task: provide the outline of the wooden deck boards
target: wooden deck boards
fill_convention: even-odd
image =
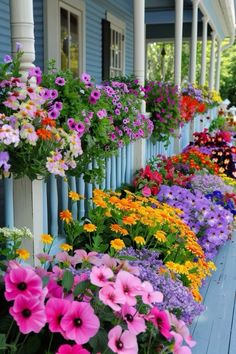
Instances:
[[[203,314],[196,319],[192,326],[192,334],[197,343],[196,347],[192,349],[193,354],[236,354],[236,233],[234,233],[234,237],[225,246],[221,248],[215,261],[217,268],[217,270],[204,286],[202,290],[202,294],[204,298],[204,303],[206,310]]]

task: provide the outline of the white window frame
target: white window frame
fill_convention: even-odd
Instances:
[[[110,29],[115,31],[120,32],[123,38],[121,44],[122,42],[121,51],[121,61],[122,59],[121,68],[121,75],[125,75],[125,40],[126,38],[125,33],[126,27],[125,22],[119,19],[110,13],[108,11],[106,14],[106,18],[110,23]],[[110,65],[110,73],[111,71],[112,70],[116,70],[119,68],[111,67]],[[111,55],[111,49],[110,51],[110,57]]]
[[[45,21],[44,32],[44,56],[45,68],[47,68],[47,64],[50,59],[55,59],[57,68],[61,68],[61,60],[60,45],[61,41],[60,34],[60,8],[64,8],[66,10],[76,14],[79,18],[80,23],[79,24],[79,71],[78,75],[85,71],[85,60],[86,56],[85,45],[85,40],[86,36],[85,29],[85,5],[83,0],[44,0],[44,7],[45,11],[44,16]]]

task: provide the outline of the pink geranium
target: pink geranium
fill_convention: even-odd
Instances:
[[[98,317],[94,313],[94,311],[90,304],[85,302],[81,302],[73,301],[70,305],[70,309],[64,316],[61,321],[61,326],[65,333],[67,338],[73,340],[78,344],[83,344],[88,342],[90,338],[94,336],[97,332],[99,328],[100,324]]]
[[[128,328],[129,332],[134,334],[137,335],[140,333],[145,332],[146,328],[145,322],[144,318],[140,316],[139,312],[133,307],[130,306],[126,304],[124,305],[123,305],[121,310],[121,314],[124,320],[126,321]]]
[[[161,303],[163,300],[163,295],[162,293],[158,291],[154,291],[153,287],[150,282],[146,281],[145,280],[142,284],[142,287],[144,291],[142,295],[142,299],[144,303],[150,305],[150,306],[155,303]]]
[[[90,352],[85,349],[80,345],[76,344],[72,346],[68,344],[64,344],[60,346],[56,354],[90,354]]]
[[[127,304],[132,306],[136,304],[137,300],[136,301],[136,296],[142,294],[142,288],[140,279],[129,273],[125,271],[121,270],[118,274],[116,278],[115,285],[116,291],[118,296],[121,298],[120,303],[123,304],[127,303]]]
[[[97,286],[102,287],[108,283],[109,279],[110,279],[114,276],[113,271],[109,268],[105,266],[95,267],[95,265],[92,269],[90,276],[91,283]]]
[[[19,327],[20,331],[24,334],[32,332],[39,333],[46,323],[45,308],[43,304],[38,297],[27,297],[23,295],[18,295],[14,303],[13,307],[11,307],[9,311]]]
[[[47,321],[49,324],[49,328],[51,332],[60,332],[64,336],[64,332],[61,327],[61,321],[63,317],[68,311],[70,307],[70,302],[64,299],[52,298],[50,299],[49,299],[46,305],[45,311],[47,319]]]
[[[9,301],[14,300],[19,294],[24,295],[28,297],[36,297],[42,295],[42,283],[41,279],[32,269],[19,267],[20,268],[14,268],[10,269],[9,273],[6,274],[5,279],[5,298]]]
[[[181,335],[173,331],[170,331],[171,335],[173,336],[175,341],[173,350],[173,354],[192,354],[192,351],[186,346],[182,346],[183,339]]]
[[[105,285],[99,292],[99,298],[104,304],[109,306],[110,307],[115,311],[118,311],[122,308],[117,304],[120,303],[121,297],[120,299],[119,294],[117,294],[116,290],[112,284],[107,284],[109,285]]]
[[[159,331],[165,338],[170,339],[172,338],[172,334],[170,333],[171,327],[168,317],[167,313],[164,311],[160,311],[157,307],[153,307],[149,313],[147,317],[154,325],[154,326],[158,328]]]
[[[122,333],[122,327],[118,325],[113,328],[108,334],[108,346],[114,353],[125,354],[134,354],[138,353],[138,348],[137,339],[135,335],[126,330]]]
[[[148,186],[144,186],[142,189],[142,195],[146,197],[152,196],[151,195],[151,190]]]

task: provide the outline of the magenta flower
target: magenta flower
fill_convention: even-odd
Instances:
[[[54,108],[51,110],[49,110],[48,115],[49,118],[54,119],[58,118],[60,114],[60,111]]]
[[[97,286],[102,287],[106,285],[109,281],[109,279],[113,278],[114,275],[112,270],[109,268],[105,266],[97,267],[94,266],[91,271],[90,276],[91,283]]]
[[[37,275],[35,273],[32,269],[19,267],[20,268],[13,268],[6,274],[5,279],[5,298],[9,301],[14,300],[19,295],[24,295],[30,298],[33,297],[39,297],[42,293],[42,283],[41,278]]]
[[[127,303],[127,304],[132,306],[136,304],[137,300],[136,301],[136,296],[142,294],[142,290],[141,283],[140,279],[129,273],[125,271],[121,270],[116,277],[115,286],[117,294],[121,299],[120,303],[123,304]]]
[[[85,349],[81,346],[77,344],[76,344],[72,346],[68,344],[64,344],[60,346],[56,354],[90,354],[90,352]]]
[[[18,295],[14,303],[13,307],[11,307],[9,311],[19,327],[20,331],[25,334],[32,332],[39,333],[46,323],[45,309],[43,304],[38,297],[31,297],[33,296],[27,297],[22,295]]]
[[[115,311],[120,311],[121,307],[117,304],[122,300],[117,293],[113,285],[111,284],[109,284],[105,286],[99,291],[99,299],[106,305],[107,305]]]
[[[78,344],[83,344],[88,342],[97,332],[99,328],[100,324],[98,317],[94,313],[94,311],[90,304],[85,302],[81,302],[73,301],[70,305],[70,309],[64,316],[61,321],[61,326],[65,333],[67,338],[73,340]]]
[[[69,118],[67,121],[67,123],[68,127],[72,130],[75,130],[77,125],[77,124],[73,118]]]
[[[53,101],[54,100],[58,97],[58,91],[56,89],[52,89],[48,91],[50,91],[50,97]]]
[[[39,85],[41,83],[42,77],[42,72],[40,68],[40,67],[31,67],[28,72],[28,78],[30,79],[32,77],[36,77],[36,83]]]
[[[154,326],[158,328],[159,332],[167,339],[171,339],[172,338],[172,334],[170,333],[171,327],[168,317],[167,313],[164,311],[160,311],[157,307],[153,307],[155,308],[152,308],[147,317],[154,325]]]
[[[64,299],[52,298],[50,299],[49,299],[46,305],[45,312],[46,313],[47,321],[49,324],[49,328],[51,332],[57,332],[61,333],[64,337],[64,332],[61,327],[61,321],[63,317],[69,310],[70,306],[70,302]]]
[[[58,101],[54,103],[53,108],[60,111],[62,110],[63,106],[62,102]]]
[[[83,123],[81,122],[79,122],[77,123],[75,128],[77,132],[81,135],[84,133],[85,129],[85,127]]]
[[[151,190],[148,186],[144,186],[144,188],[142,190],[142,195],[146,197],[149,197],[151,194]]]
[[[64,86],[66,82],[64,78],[62,77],[57,77],[55,80],[55,84],[59,86]]]
[[[114,353],[125,354],[134,354],[138,353],[138,348],[137,339],[135,335],[126,330],[122,333],[122,327],[118,325],[113,328],[108,334],[108,346]]]
[[[144,303],[149,305],[152,306],[152,304],[157,303],[161,303],[163,300],[163,295],[162,293],[158,291],[154,291],[153,287],[151,283],[147,281],[145,281],[142,283],[142,287],[144,291],[144,292],[142,296],[142,299]]]
[[[100,98],[101,94],[100,91],[95,89],[95,90],[92,91],[90,95],[90,98],[94,98],[96,101]]]
[[[91,76],[90,75],[86,73],[82,73],[81,76],[81,81],[85,83],[86,84],[88,84],[90,82],[91,78]]]
[[[126,322],[128,327],[129,332],[134,334],[137,335],[143,332],[145,332],[146,328],[145,321],[143,317],[141,317],[137,310],[133,307],[130,306],[126,304],[125,303],[122,307],[121,312],[123,318]]]

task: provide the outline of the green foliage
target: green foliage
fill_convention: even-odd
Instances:
[[[233,45],[233,46],[224,52],[223,52],[222,56],[221,65],[221,85],[220,92],[222,96],[223,99],[229,99],[231,103],[231,105],[236,105],[236,83],[235,79],[236,75],[236,44]]]

